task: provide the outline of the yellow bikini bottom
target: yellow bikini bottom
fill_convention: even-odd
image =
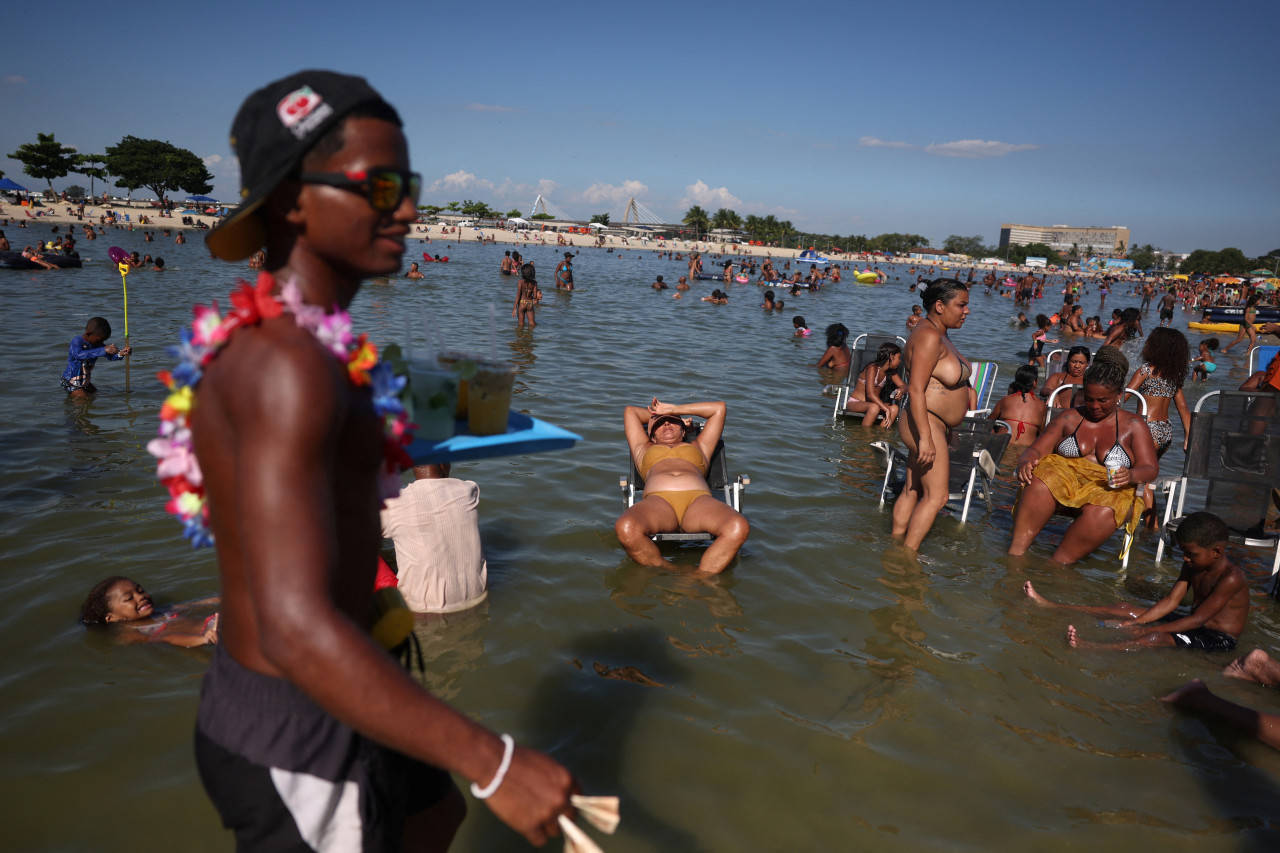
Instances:
[[[645,498],[654,497],[659,498],[668,503],[676,513],[678,525],[682,525],[683,518],[688,508],[694,500],[703,495],[711,496],[711,492],[706,490],[681,490],[679,491],[654,491],[645,493]]]

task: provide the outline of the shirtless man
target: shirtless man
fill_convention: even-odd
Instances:
[[[695,252],[690,255],[688,263],[688,272],[687,277],[690,282],[697,280],[696,276],[702,272],[702,262],[699,253]]]
[[[926,315],[911,333],[903,352],[903,364],[908,376],[908,390],[912,403],[908,407],[908,416],[898,419],[900,435],[909,451],[906,485],[894,506],[892,532],[895,537],[903,537],[906,548],[917,551],[948,498],[949,461],[948,444],[949,431],[961,422],[968,408],[971,366],[959,353],[947,336],[948,330],[961,328],[969,313],[969,295],[966,285],[955,279],[942,278],[929,283],[922,295]]]
[[[302,849],[305,840],[343,838],[379,849],[445,849],[466,809],[448,772],[473,782],[472,791],[535,846],[558,834],[557,815],[574,813],[567,797],[578,788],[569,772],[545,755],[516,746],[436,700],[370,637],[371,599],[380,540],[378,481],[385,437],[368,389],[351,383],[345,363],[288,312],[235,328],[199,380],[191,427],[204,481],[217,553],[223,604],[218,649],[203,683],[195,747],[202,781],[241,849]],[[408,146],[397,114],[362,78],[309,70],[270,84],[247,98],[232,127],[247,199],[207,239],[209,249],[222,260],[240,262],[265,245],[268,260],[260,284],[293,281],[310,310],[347,309],[366,277],[393,275],[400,269],[421,178],[409,172]],[[274,305],[260,290],[254,305]]]
[[[8,240],[3,231],[0,231],[0,251],[10,251],[10,245]]]

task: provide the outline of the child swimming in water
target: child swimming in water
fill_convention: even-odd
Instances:
[[[122,623],[131,630],[120,635],[123,642],[163,642],[183,647],[193,647],[218,643],[218,614],[214,613],[201,621],[194,617],[184,616],[183,611],[202,606],[215,606],[220,602],[217,597],[175,606],[164,612],[157,614],[150,595],[136,582],[124,576],[112,576],[99,583],[91,590],[80,610],[80,622],[87,626],[101,626]]]
[[[812,331],[808,328],[804,317],[800,315],[793,317],[794,336],[809,336]]]

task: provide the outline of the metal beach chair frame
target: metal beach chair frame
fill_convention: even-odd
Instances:
[[[992,508],[992,488],[999,462],[1012,438],[1006,422],[967,417],[951,433],[948,443],[951,467],[948,489],[948,502],[960,501],[960,523],[965,524],[975,494],[986,502],[988,513]],[[908,456],[902,449],[891,446],[887,441],[880,440],[870,443],[885,470],[880,493],[880,508],[884,507],[887,495],[893,492],[892,482],[895,470],[905,472]],[[1003,425],[1007,430],[1003,433],[993,432],[997,425]]]
[[[863,419],[863,413],[847,411],[845,407],[862,371],[874,358],[881,345],[885,343],[896,343],[903,348],[906,342],[904,338],[898,335],[865,333],[857,336],[850,347],[851,355],[850,370],[843,383],[834,386],[837,392],[833,415],[833,419],[843,416]]]
[[[1275,549],[1270,572],[1274,578],[1270,592],[1275,597],[1280,590],[1280,531],[1268,533],[1265,526],[1271,492],[1280,482],[1280,395],[1268,392],[1210,391],[1200,398],[1193,409],[1188,449],[1181,478],[1174,481],[1177,496],[1175,510],[1171,499],[1166,507],[1162,536],[1157,547],[1156,562],[1161,562],[1166,544],[1170,545],[1179,523],[1184,518],[1190,481],[1207,482],[1204,510],[1223,516],[1231,531],[1230,541],[1237,545]],[[1205,406],[1213,397],[1218,409],[1210,412]]]

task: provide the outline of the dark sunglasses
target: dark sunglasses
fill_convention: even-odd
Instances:
[[[330,173],[314,172],[302,173],[296,179],[301,182],[333,186],[358,192],[366,198],[374,209],[386,212],[395,210],[407,195],[416,208],[420,194],[422,181],[421,175],[387,167],[379,167],[370,170]]]

